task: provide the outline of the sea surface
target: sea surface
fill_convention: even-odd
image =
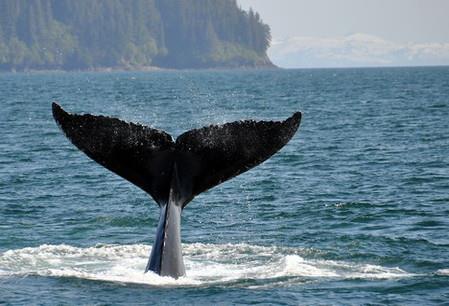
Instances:
[[[232,304],[285,305],[449,305],[449,67],[427,68],[313,69],[308,70],[73,73],[54,72],[22,74],[0,74],[0,304],[23,305],[81,304],[96,305],[128,304],[133,305],[228,305]],[[51,101],[58,101],[67,111],[111,116],[165,130],[175,138],[186,130],[243,119],[283,120],[296,111],[304,113],[300,129],[289,144],[263,164],[196,197],[184,210],[182,222],[183,250],[187,276],[177,280],[144,272],[158,221],[158,207],[147,194],[89,159],[69,142],[57,127],[51,115]]]

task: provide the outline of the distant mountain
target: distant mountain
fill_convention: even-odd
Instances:
[[[334,37],[291,37],[287,39],[275,41],[272,44],[268,52],[272,60],[281,67],[290,68],[350,67],[406,66],[449,65],[449,43],[439,42],[398,42],[390,41],[381,37],[363,33],[354,33],[346,36]]]
[[[264,67],[272,65],[266,54],[271,39],[269,26],[263,23],[257,13],[244,11],[237,5],[236,0],[0,0],[0,71],[52,69],[79,70],[108,68],[135,69],[151,66],[166,68]]]

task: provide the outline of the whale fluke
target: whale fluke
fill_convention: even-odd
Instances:
[[[209,126],[185,132],[174,141],[170,135],[163,131],[113,118],[102,116],[71,114],[66,112],[57,104],[53,102],[52,107],[54,118],[62,130],[75,146],[96,162],[129,181],[151,195],[160,208],[160,217],[155,240],[146,271],[151,270],[160,275],[176,278],[185,274],[181,248],[180,223],[182,209],[197,195],[260,164],[278,151],[293,137],[299,126],[302,114],[298,111],[284,121],[258,121],[248,120]]]

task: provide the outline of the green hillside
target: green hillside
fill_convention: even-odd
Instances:
[[[32,0],[0,0],[0,71],[52,69],[78,70],[108,68],[137,69],[148,66],[156,66],[166,68],[260,67],[272,65],[266,54],[270,41],[270,28],[262,22],[258,14],[251,11],[247,12],[240,9],[235,0]]]

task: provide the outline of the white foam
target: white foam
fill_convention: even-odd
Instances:
[[[159,286],[204,286],[216,284],[230,284],[237,283],[243,280],[266,280],[265,286],[270,284],[277,286],[290,281],[303,282],[305,278],[349,278],[376,279],[405,277],[414,276],[400,269],[367,264],[357,264],[348,262],[312,259],[304,258],[311,250],[258,246],[246,244],[206,244],[197,243],[183,245],[183,252],[187,272],[187,276],[177,280],[167,277],[161,277],[153,273],[143,274],[150,251],[150,246],[138,244],[132,245],[99,245],[92,247],[82,248],[65,245],[42,245],[38,247],[10,250],[0,254],[0,277],[11,276],[35,275],[59,277],[74,277],[86,279],[145,284]]]
[[[435,274],[445,276],[449,276],[449,269],[441,269],[437,270]]]

